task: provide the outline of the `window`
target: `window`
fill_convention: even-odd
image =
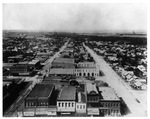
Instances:
[[[65,103],[65,107],[67,107],[67,103]]]
[[[70,103],[68,103],[68,107],[70,107]]]
[[[62,108],[64,105],[64,103],[62,103]]]
[[[82,105],[80,105],[80,109],[82,109]]]
[[[59,108],[60,107],[60,103],[58,103]]]
[[[85,109],[85,105],[83,105],[83,109]]]
[[[77,109],[79,109],[79,105],[77,105]]]
[[[26,107],[28,107],[28,103],[26,103]]]
[[[74,103],[72,103],[72,108],[74,105]]]

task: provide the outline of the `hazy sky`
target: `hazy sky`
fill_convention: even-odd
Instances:
[[[53,31],[59,31],[80,32],[120,32],[127,31],[131,32],[134,30],[135,32],[139,31],[143,31],[146,32],[147,30],[147,15],[146,4],[137,4],[139,3],[134,4],[130,3],[131,4],[115,4],[107,3],[103,4],[97,3],[86,3],[82,4],[78,3],[60,3],[56,4],[52,3],[46,4],[47,3],[42,4],[38,3],[37,4],[33,3],[25,4],[13,3],[9,3],[7,4],[3,4],[3,29],[12,30],[32,30]]]

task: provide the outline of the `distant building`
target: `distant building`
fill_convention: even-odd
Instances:
[[[50,74],[57,74],[55,75],[60,74],[74,74],[74,70],[75,68],[74,63],[74,59],[68,58],[57,58],[53,61],[52,66],[50,70]]]
[[[41,84],[37,84],[27,97],[25,99],[24,104],[25,108],[23,112],[23,115],[26,116],[30,116],[47,115],[51,115],[55,116],[56,114],[56,102],[55,100],[57,99],[53,99],[53,95],[55,95],[55,86],[52,84],[47,84],[43,83]]]
[[[75,75],[78,76],[86,76],[84,77],[89,76],[99,76],[99,71],[96,66],[94,62],[79,62],[77,65],[77,66],[75,70]]]
[[[70,86],[66,87],[63,87],[59,94],[58,98],[57,99],[57,114],[60,115],[73,115],[75,114],[76,100],[76,87]]]
[[[19,62],[19,63],[14,65],[11,67],[10,68],[10,72],[11,74],[16,76],[20,75],[21,76],[28,76],[33,74],[34,68],[28,65],[28,62]]]
[[[19,55],[15,56],[9,56],[8,58],[8,62],[11,63],[16,63],[20,62],[23,58],[23,56],[22,55]]]
[[[32,61],[28,63],[28,65],[34,68],[39,68],[40,66],[40,60],[32,60]]]

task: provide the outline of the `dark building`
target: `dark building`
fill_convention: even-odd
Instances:
[[[42,84],[37,84],[27,97],[25,98],[24,105],[25,107],[24,112],[24,116],[29,116],[46,115],[56,115],[56,97],[55,99],[53,98],[55,94],[55,86],[53,84],[49,84],[41,83]]]
[[[34,67],[33,67],[29,65],[28,66],[28,62],[20,62],[17,64],[13,65],[10,69],[10,73],[15,76],[21,75],[22,76],[28,76],[33,74],[34,73],[33,70],[34,72]]]

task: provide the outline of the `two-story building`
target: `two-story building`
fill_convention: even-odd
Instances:
[[[57,101],[57,114],[60,115],[73,115],[75,114],[76,100],[77,95],[76,92],[76,87],[72,86],[65,86],[64,88],[63,86],[58,96]]]
[[[80,63],[76,64],[75,73],[76,76],[85,76],[83,77],[92,76],[96,76],[94,77],[99,76],[99,72],[98,68],[97,68],[95,63],[93,62],[78,62]]]
[[[54,97],[55,90],[55,86],[53,84],[49,84],[41,83],[42,84],[37,84],[32,90],[26,98],[25,97],[24,103],[24,107],[25,107],[23,111],[23,115],[26,116],[49,116],[47,115],[55,116],[56,114],[56,101],[53,101],[57,99],[54,99],[55,95]]]

